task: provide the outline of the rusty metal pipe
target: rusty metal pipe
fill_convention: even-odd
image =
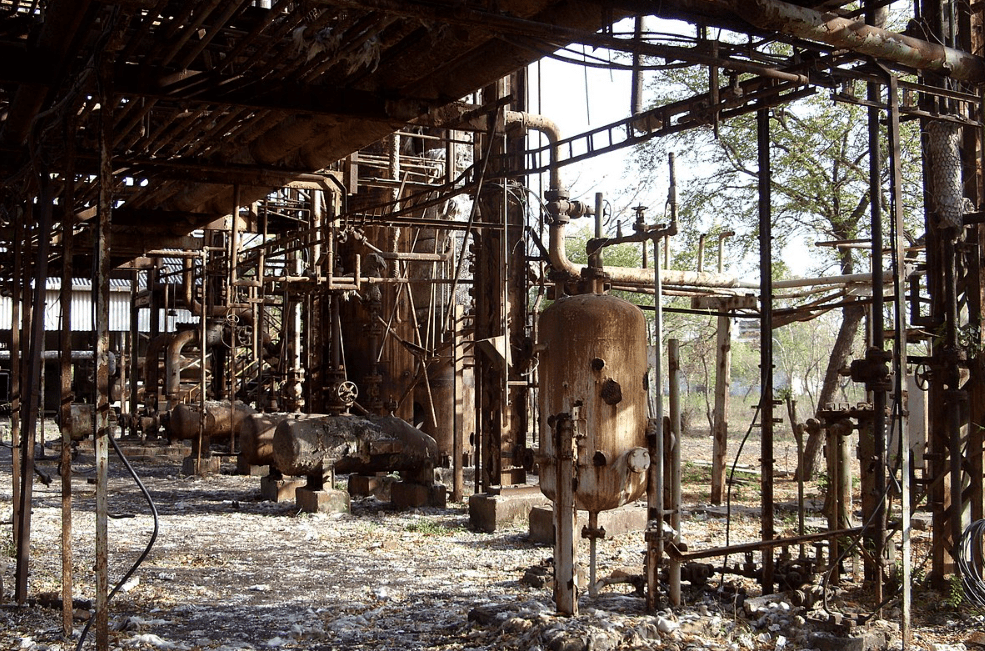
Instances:
[[[740,280],[733,275],[708,272],[695,272],[665,269],[661,269],[660,274],[663,285],[673,287],[702,287],[758,289],[758,284]],[[565,224],[557,223],[550,226],[549,239],[549,255],[552,266],[556,269],[564,271],[573,276],[580,277],[585,265],[579,265],[569,260],[564,247],[565,235]],[[615,284],[643,287],[652,287],[655,273],[650,269],[605,266],[604,270]]]
[[[160,355],[174,337],[174,333],[166,333],[151,339],[146,350],[144,361],[144,403],[151,411],[156,412],[158,407],[159,361]]]
[[[188,329],[174,334],[168,343],[165,364],[165,395],[169,401],[175,400],[180,386],[181,364],[181,354],[186,345],[200,339],[196,330]]]
[[[954,79],[974,83],[985,82],[985,59],[969,53],[883,29],[858,20],[853,20],[776,0],[701,0],[698,4],[709,5],[734,12],[756,27],[831,45],[885,61],[949,76]]]

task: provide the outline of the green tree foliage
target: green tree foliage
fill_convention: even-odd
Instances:
[[[865,240],[869,237],[870,214],[867,110],[859,105],[833,99],[865,95],[865,87],[861,85],[841,87],[837,96],[821,91],[796,103],[770,110],[774,278],[788,273],[779,260],[783,247],[799,238],[802,242]],[[662,178],[668,151],[678,152],[678,175],[686,180],[680,192],[680,234],[674,244],[689,252],[676,258],[683,263],[694,253],[698,234],[733,229],[737,236],[729,241],[734,269],[752,279],[758,272],[758,175],[757,127],[754,113],[719,123],[716,135],[711,127],[693,128],[663,139],[654,139],[639,147],[631,175],[644,187]],[[821,383],[811,401],[817,406],[833,400],[839,387],[838,373],[858,345],[859,328],[865,313],[864,307],[849,304],[841,307],[838,331],[829,349],[811,364],[811,378],[822,375]],[[922,199],[918,129],[914,123],[903,124],[903,210],[908,222],[921,223]],[[664,72],[653,89],[658,105],[707,92],[707,73],[701,68],[683,68]],[[860,273],[869,269],[868,250],[829,246],[815,248],[811,268],[820,275]],[[888,164],[883,164],[883,216],[888,221]],[[810,299],[802,295],[781,298],[773,308],[791,307]],[[809,447],[807,470],[811,472],[819,441]],[[702,349],[708,337],[699,337]]]

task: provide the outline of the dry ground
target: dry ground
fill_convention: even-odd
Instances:
[[[809,613],[779,608],[748,618],[714,591],[688,591],[684,608],[645,614],[642,601],[629,586],[614,586],[596,601],[584,594],[579,618],[555,617],[549,587],[532,587],[521,581],[526,569],[549,562],[552,549],[531,543],[520,527],[486,535],[470,531],[466,504],[448,504],[448,508],[396,511],[373,497],[354,501],[351,515],[301,515],[290,505],[259,501],[258,479],[227,474],[206,478],[181,478],[177,464],[137,464],[161,513],[159,539],[128,590],[117,595],[110,607],[113,649],[542,649],[554,650],[660,648],[674,651],[811,648]],[[58,608],[10,605],[14,566],[10,544],[10,449],[0,449],[0,524],[4,553],[0,566],[6,595],[0,610],[0,649],[71,649],[76,643],[61,638]],[[141,551],[152,530],[152,519],[136,487],[115,459],[111,467],[110,511],[119,517],[110,520],[111,575],[119,578]],[[974,645],[985,619],[952,596],[918,586],[917,646],[926,650],[948,644]],[[32,528],[31,602],[60,588],[58,480],[49,487],[36,484]],[[710,458],[710,442],[705,432],[685,440],[686,512],[684,534],[692,549],[724,544],[726,520],[720,513],[705,511],[707,469],[692,462]],[[75,500],[73,535],[76,596],[86,600],[93,596],[94,490],[91,465],[76,463],[73,485]],[[755,476],[734,488],[731,542],[755,540],[759,530]],[[640,573],[642,536],[635,533],[600,542],[600,575],[623,567]],[[866,607],[865,595],[849,582],[832,607],[856,612]],[[797,484],[781,477],[777,483],[777,502],[792,502]],[[788,442],[780,442],[776,455],[780,471],[794,468]],[[776,518],[784,534],[794,534],[796,518],[784,507]],[[739,462],[757,465],[758,441],[752,439]],[[898,643],[893,622],[880,622],[877,627]],[[927,534],[921,532],[916,559],[921,560]],[[899,615],[892,604],[882,613],[888,620]],[[754,595],[757,589],[752,581],[739,581]],[[807,495],[816,497],[817,485],[810,484]]]

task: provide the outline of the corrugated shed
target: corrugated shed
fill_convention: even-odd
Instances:
[[[72,331],[81,332],[93,331],[94,321],[91,279],[73,279],[70,314]],[[110,279],[110,304],[109,308],[110,328],[111,332],[128,332],[130,328],[131,304],[130,280]],[[45,331],[59,331],[61,327],[60,279],[48,279],[46,283],[45,316]],[[160,331],[171,331],[177,323],[198,323],[198,318],[185,309],[160,311],[159,320]],[[1,296],[0,301],[0,329],[10,329],[12,320],[12,302],[10,296]],[[140,332],[149,332],[151,322],[150,309],[145,308],[138,310],[138,328]]]

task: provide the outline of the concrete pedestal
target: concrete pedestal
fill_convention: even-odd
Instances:
[[[302,487],[298,487],[295,494],[297,507],[300,511],[310,513],[342,513],[350,511],[350,501],[348,492],[336,490],[325,490],[315,491]]]
[[[197,456],[193,454],[184,458],[182,464],[182,474],[188,476],[205,476],[213,474],[220,474],[221,460],[218,456],[203,457],[199,460]]]
[[[605,529],[607,538],[626,533],[644,531],[647,523],[646,510],[644,506],[631,504],[612,510],[599,512],[598,523],[600,527]],[[554,545],[555,535],[553,517],[553,505],[549,503],[545,506],[537,506],[531,509],[529,515],[529,541],[549,545]],[[581,528],[588,524],[588,513],[583,511],[578,511],[575,529],[576,538],[580,536]]]
[[[262,477],[268,475],[270,472],[270,465],[256,465],[248,463],[243,455],[237,455],[236,473],[240,475]]]
[[[396,482],[392,484],[390,492],[392,504],[399,508],[412,508],[425,506],[442,508],[446,507],[446,489],[444,485],[434,484],[429,485],[409,482]]]
[[[268,476],[261,477],[260,486],[261,497],[266,500],[278,503],[292,501],[296,499],[296,490],[305,485],[306,479],[283,478],[277,479]]]
[[[381,487],[383,482],[381,477],[373,475],[358,475],[354,474],[349,476],[347,484],[347,490],[351,496],[366,497],[374,494],[377,489]]]
[[[529,515],[532,508],[549,504],[549,500],[541,493],[537,487],[530,487],[526,489],[496,495],[485,493],[474,494],[469,499],[469,510],[470,522],[475,530],[490,533],[494,532],[498,529],[509,526],[523,526],[527,524]]]

